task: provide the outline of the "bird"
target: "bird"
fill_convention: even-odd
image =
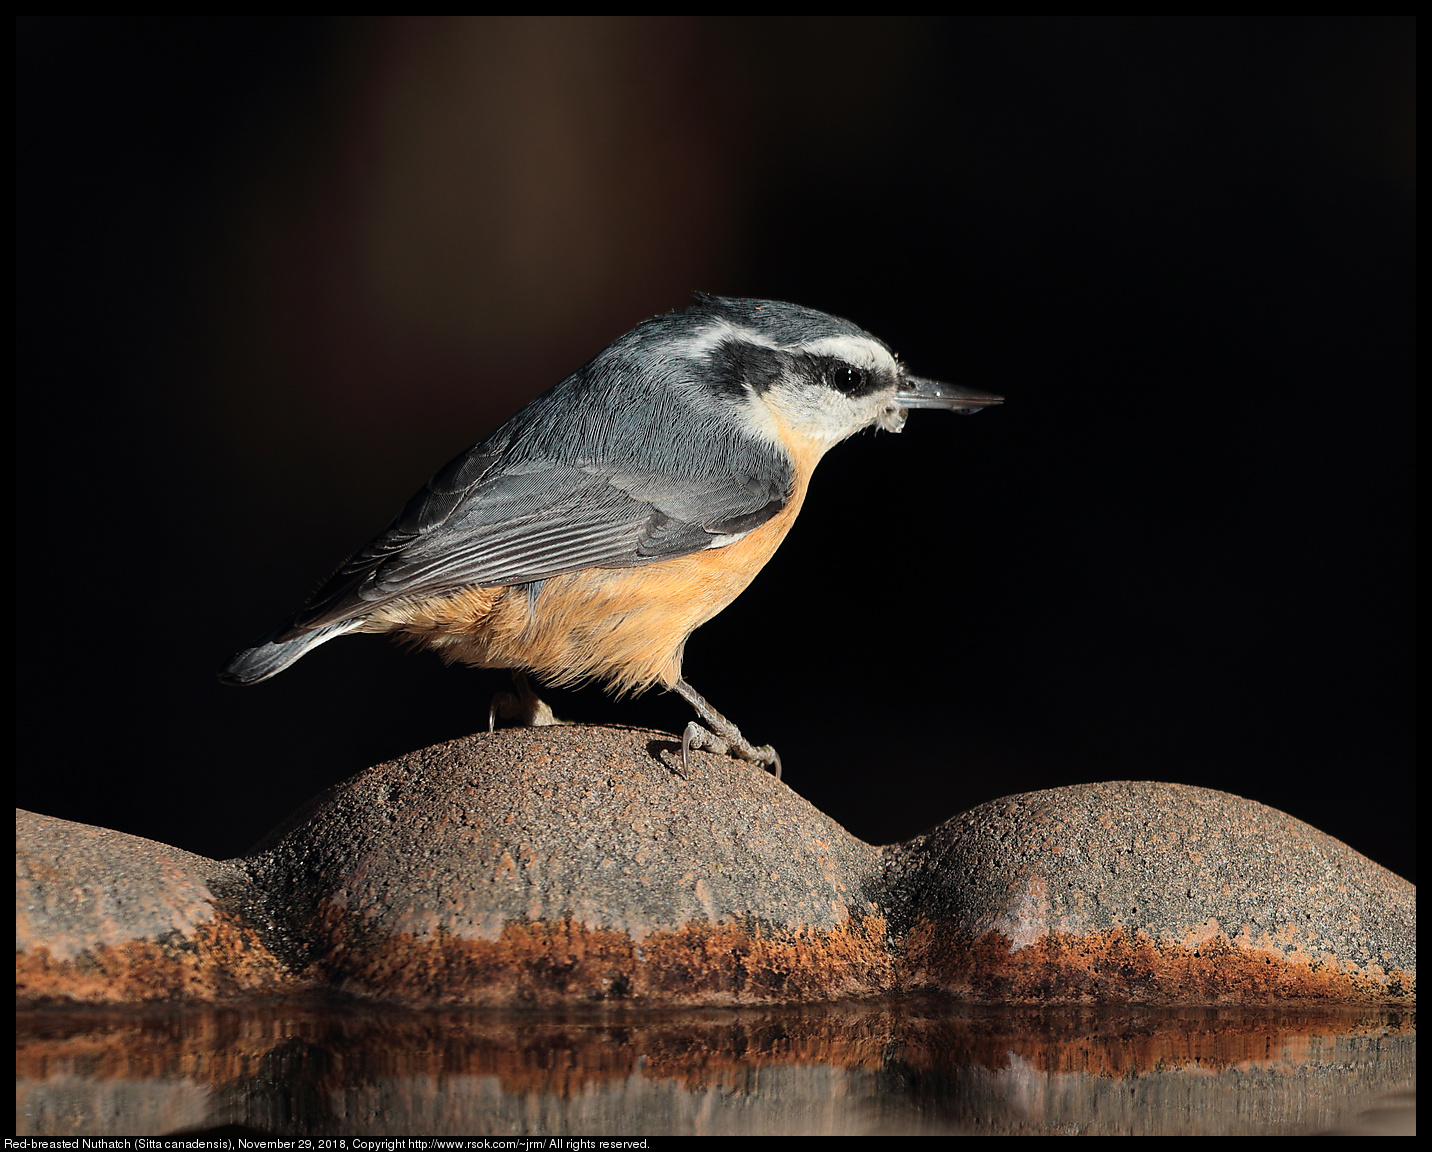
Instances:
[[[900,432],[912,407],[968,414],[1002,402],[1003,397],[912,375],[884,342],[845,319],[792,303],[696,294],[692,306],[646,319],[438,471],[376,538],[351,555],[293,615],[232,658],[219,675],[226,684],[249,685],[270,679],[321,644],[350,633],[394,633],[459,664],[511,670],[518,691],[495,699],[492,711],[528,724],[559,723],[531,687],[527,674],[552,687],[599,681],[617,696],[658,687],[681,694],[697,714],[681,736],[683,765],[694,747],[742,759],[781,776],[782,761],[771,745],[755,746],[685,680],[682,665],[688,636],[731,603],[770,559],[800,512],[815,465],[832,446],[867,428]]]

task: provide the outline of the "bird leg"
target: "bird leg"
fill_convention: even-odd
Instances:
[[[682,768],[687,769],[690,748],[694,747],[720,754],[727,754],[772,769],[777,779],[782,779],[782,765],[780,756],[771,745],[756,747],[749,743],[734,724],[721,714],[684,679],[679,679],[673,687],[693,708],[699,717],[708,727],[704,728],[694,722],[688,723],[682,735]]]
[[[489,712],[489,732],[494,731],[499,717],[506,720],[514,720],[518,726],[544,726],[568,723],[557,718],[548,704],[537,696],[524,672],[512,669],[512,677],[516,693],[502,692],[495,694],[491,702]]]

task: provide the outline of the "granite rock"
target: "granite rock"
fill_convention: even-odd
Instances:
[[[223,1001],[288,989],[298,984],[290,967],[269,948],[274,934],[265,930],[249,915],[254,895],[248,876],[234,864],[217,862],[145,838],[16,810],[16,995],[21,1003],[106,1003],[166,1000]]]
[[[929,834],[887,849],[889,889],[883,903],[901,940],[898,985],[1005,1003],[1259,1004],[1337,1002],[1416,1003],[1416,888],[1339,841],[1282,812],[1228,793],[1176,784],[1122,781],[1067,787],[1006,797],[958,815]]]
[[[284,993],[331,994],[408,1005],[746,1004],[821,1002],[916,991],[1001,1003],[1178,1005],[1415,1004],[1416,888],[1315,828],[1247,799],[1205,789],[1140,781],[1085,785],[1008,797],[976,808],[907,843],[879,849],[861,842],[772,776],[729,758],[696,752],[683,767],[675,737],[646,730],[565,726],[472,735],[371,768],[312,800],[243,859],[219,863],[140,838],[26,813],[17,813],[17,999],[21,1004],[231,1000]]]
[[[881,856],[767,773],[726,757],[694,752],[684,770],[672,736],[636,729],[548,727],[469,736],[379,765],[331,791],[245,864],[266,891],[284,894],[274,914],[310,943],[326,982],[348,994],[409,1003],[496,1004],[618,1000],[671,1003],[798,1002],[877,994],[892,987],[885,921],[876,901]]]

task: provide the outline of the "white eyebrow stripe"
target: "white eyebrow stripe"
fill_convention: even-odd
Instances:
[[[773,349],[780,347],[775,341],[764,335],[751,329],[736,326],[725,320],[718,319],[691,336],[673,343],[672,347],[678,354],[692,358],[704,356],[720,344],[732,339]]]
[[[888,350],[874,340],[848,335],[840,335],[821,338],[801,344],[802,350],[812,353],[836,356],[848,362],[874,368],[882,368],[892,372],[898,371],[898,364]]]

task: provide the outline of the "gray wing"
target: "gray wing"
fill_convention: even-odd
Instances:
[[[774,447],[746,445],[736,460],[725,454],[722,471],[681,477],[653,470],[550,459],[512,459],[489,442],[473,448],[441,470],[403,510],[386,531],[347,561],[276,638],[282,640],[365,615],[396,600],[430,598],[465,587],[525,584],[579,569],[632,567],[707,549],[720,537],[744,534],[772,517],[790,498],[793,474],[789,460]]]

